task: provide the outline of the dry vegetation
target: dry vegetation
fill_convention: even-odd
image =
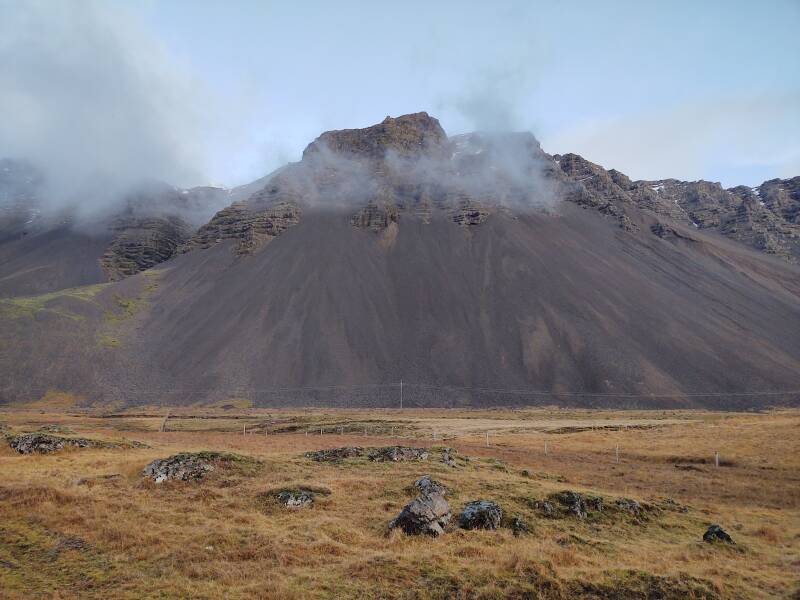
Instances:
[[[36,410],[0,411],[0,420],[13,432],[32,431],[43,425],[61,425],[84,437],[138,440],[151,448],[77,449],[41,456],[18,456],[5,446],[0,451],[0,595],[4,598],[349,598],[694,598],[776,598],[797,596],[800,562],[800,414],[793,411],[753,414],[595,412],[558,410],[500,411],[266,411],[241,407],[173,410],[163,433],[164,412],[155,409],[115,414],[50,412],[40,405]],[[407,537],[397,531],[387,535],[385,526],[413,496],[409,485],[426,472],[453,490],[449,500],[455,515],[466,501],[481,498],[499,501],[507,517],[522,516],[531,527],[531,534],[516,538],[506,526],[495,532],[451,530],[438,539]],[[148,461],[180,452],[206,449],[240,453],[262,461],[254,470],[219,469],[202,481],[154,484],[141,479],[141,470]],[[326,465],[303,458],[303,451],[347,445],[379,446],[392,444],[454,447],[473,460],[461,469],[446,467],[435,453],[427,463],[372,463],[362,458]],[[584,520],[544,518],[531,503],[563,488],[584,491],[608,498],[628,497],[657,506],[642,520],[610,511]],[[299,484],[324,491],[312,508],[291,510],[270,501],[265,492]],[[719,523],[736,539],[736,546],[703,544],[701,537],[709,523]],[[662,503],[667,497],[689,508],[685,513]],[[716,450],[721,452],[722,466],[713,466]],[[620,463],[615,463],[614,446],[620,446]]]

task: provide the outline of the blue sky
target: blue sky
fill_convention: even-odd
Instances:
[[[576,152],[608,168],[616,168],[636,178],[711,179],[727,185],[756,184],[768,178],[800,175],[800,7],[799,1],[729,2],[276,2],[153,0],[138,3],[110,0],[83,4],[68,17],[40,9],[26,23],[44,19],[59,30],[66,45],[87,20],[102,31],[95,43],[65,68],[75,70],[105,54],[109,71],[96,70],[101,88],[104,72],[129,72],[130,83],[116,97],[136,97],[135,81],[147,87],[142,100],[162,114],[151,131],[165,130],[171,140],[163,155],[173,154],[179,183],[219,182],[230,185],[253,179],[289,160],[297,160],[304,146],[325,129],[367,126],[389,116],[424,110],[439,118],[449,134],[479,129],[533,130],[548,153]],[[5,12],[37,5],[0,0]],[[0,44],[0,84],[13,79],[14,72],[3,73],[3,48]],[[99,115],[112,109],[99,104],[89,111]],[[71,47],[87,43],[85,29]],[[133,110],[132,122],[151,109]],[[16,139],[0,130],[0,143]],[[115,52],[103,52],[107,44],[115,45]],[[124,64],[113,70],[114,59]]]

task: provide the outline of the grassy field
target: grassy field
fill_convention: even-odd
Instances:
[[[115,414],[39,407],[0,412],[7,435],[57,425],[69,434],[109,441],[139,441],[150,447],[68,449],[49,455],[22,456],[3,444],[0,457],[0,598],[798,598],[800,577],[800,412],[740,413],[542,410],[444,411],[267,411],[242,407],[174,410],[140,409]],[[412,482],[426,472],[447,486],[454,518],[449,531],[439,538],[417,538],[386,530],[388,522],[414,497]],[[154,484],[140,475],[149,460],[199,449],[232,452],[259,460],[245,468],[219,468],[200,481]],[[390,444],[434,448],[428,462],[374,463],[360,457],[335,464],[314,462],[302,456],[305,451],[342,446],[385,446]],[[582,520],[569,516],[548,519],[534,503],[564,489],[603,497],[607,509]],[[495,500],[504,510],[504,526],[496,531],[463,531],[455,525],[463,503],[476,499]],[[288,509],[273,501],[274,491],[289,487],[312,487],[322,492],[311,508]],[[710,523],[720,523],[737,541],[734,546],[703,543],[702,535]],[[438,446],[452,447],[469,460],[452,469],[440,461]],[[646,506],[641,518],[613,508],[616,498],[633,498]],[[531,532],[516,538],[506,524],[515,515],[525,520]]]

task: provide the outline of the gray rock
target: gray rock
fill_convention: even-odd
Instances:
[[[364,449],[360,447],[343,447],[339,448],[327,449],[305,453],[305,457],[306,457],[318,462],[337,462],[345,459],[362,457],[364,453]]]
[[[453,455],[457,454],[456,450],[452,448],[443,448],[442,453],[441,462],[453,468],[457,467],[457,463]]]
[[[390,447],[376,448],[368,453],[369,460],[376,462],[387,462],[416,461],[427,460],[429,456],[428,451],[424,448],[416,448],[397,446],[388,446]]]
[[[560,504],[568,509],[568,511],[579,519],[585,519],[587,515],[587,508],[586,503],[583,497],[580,493],[571,490],[567,490],[553,494],[553,498]]]
[[[285,490],[278,493],[276,497],[279,502],[289,508],[300,508],[310,506],[314,503],[315,498],[315,494],[308,490],[297,489],[299,490]]]
[[[585,503],[588,510],[599,512],[603,512],[603,498],[598,496],[585,497]]]
[[[712,543],[718,542],[730,544],[736,544],[728,533],[717,524],[712,524],[703,535],[703,539],[705,542]]]
[[[435,537],[441,535],[452,517],[449,505],[441,494],[433,492],[434,493],[422,494],[405,506],[401,512],[389,525],[390,529],[399,528],[409,535],[430,535]]]
[[[529,533],[530,529],[522,518],[518,516],[514,516],[511,522],[511,528],[514,536],[518,537],[525,534]]]
[[[170,480],[178,480],[185,481],[202,479],[208,473],[215,469],[210,460],[193,454],[183,453],[166,458],[154,460],[143,468],[143,475],[157,483],[161,483]]]
[[[640,503],[635,500],[626,498],[618,498],[615,503],[618,509],[629,512],[637,516],[641,515],[642,509]]]
[[[51,453],[62,449],[68,446],[70,447],[85,448],[99,445],[91,440],[79,438],[65,438],[47,434],[35,433],[30,434],[23,434],[10,437],[9,442],[10,447],[21,454],[31,454],[35,453],[42,454]]]
[[[434,480],[429,475],[425,475],[415,481],[414,486],[423,494],[437,493],[443,496],[447,495],[447,488],[439,482]]]
[[[533,504],[535,508],[543,512],[545,516],[550,517],[555,516],[556,512],[555,508],[551,502],[545,501],[537,501]]]
[[[493,530],[499,527],[502,517],[502,509],[495,502],[483,500],[478,500],[467,503],[462,511],[459,520],[459,527],[466,529],[488,529]]]

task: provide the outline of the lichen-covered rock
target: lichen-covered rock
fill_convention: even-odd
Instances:
[[[341,448],[325,449],[317,451],[306,452],[304,456],[318,462],[337,462],[345,459],[362,457],[364,454],[364,449],[360,447],[339,447]]]
[[[397,446],[388,446],[390,447],[377,448],[369,452],[368,457],[370,461],[378,462],[422,461],[427,460],[429,455],[428,451],[424,448],[417,448]]]
[[[703,541],[710,543],[718,542],[730,544],[735,544],[734,540],[731,537],[722,527],[717,524],[712,524],[703,535]]]
[[[20,454],[43,454],[55,452],[66,447],[83,448],[100,446],[100,443],[95,441],[81,438],[66,438],[47,434],[37,433],[29,433],[9,437],[9,446]]]
[[[587,515],[587,506],[585,500],[581,494],[577,492],[569,490],[565,490],[552,495],[551,497],[568,510],[573,515],[579,519],[585,519]]]
[[[587,509],[587,510],[599,512],[603,512],[603,498],[598,496],[588,496],[584,499]]]
[[[457,463],[454,456],[458,453],[454,448],[444,448],[442,451],[441,462],[453,468],[457,467]]]
[[[641,504],[637,501],[632,499],[624,498],[620,498],[615,501],[616,507],[621,510],[628,512],[634,515],[639,516],[642,512],[642,508]]]
[[[452,516],[449,505],[442,495],[435,493],[422,494],[410,502],[389,525],[390,529],[399,528],[409,535],[430,535],[435,537],[441,535]]]
[[[258,462],[245,457],[227,453],[206,451],[194,453],[181,453],[162,459],[157,459],[146,465],[142,472],[144,477],[151,479],[157,483],[172,480],[186,481],[202,479],[210,472],[215,470],[215,464]]]
[[[551,502],[545,501],[535,501],[534,504],[534,508],[541,511],[546,517],[552,517],[556,516],[556,510],[554,506]]]
[[[414,482],[414,487],[424,494],[437,493],[443,496],[447,495],[447,488],[437,481],[432,479],[429,475],[425,475]]]
[[[465,505],[459,518],[459,527],[470,530],[479,529],[483,529],[494,530],[499,528],[502,517],[502,510],[499,505],[492,501],[480,500],[470,502]]]
[[[525,521],[519,516],[512,517],[511,526],[512,532],[514,536],[518,537],[526,534],[530,532],[530,530]]]
[[[299,508],[311,506],[314,502],[315,498],[315,494],[308,490],[299,489],[295,490],[283,490],[276,495],[277,501],[289,508]]]

